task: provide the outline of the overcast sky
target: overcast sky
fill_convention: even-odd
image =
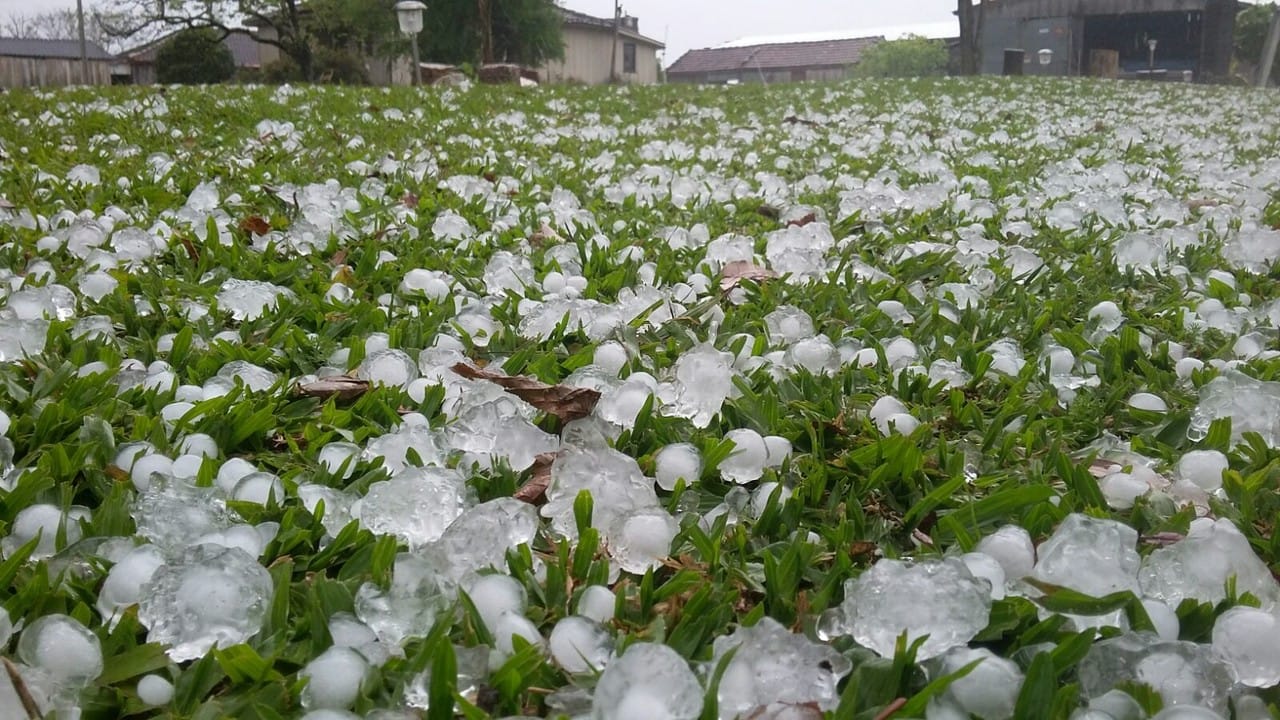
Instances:
[[[935,23],[953,18],[954,0],[623,0],[624,12],[639,18],[641,33],[667,43],[667,64],[671,63],[688,49],[713,46],[742,37],[842,30],[873,30],[894,26]],[[15,12],[32,14],[49,9],[74,6],[74,0],[0,0],[0,18]],[[614,0],[564,0],[566,7],[602,17],[612,17]]]

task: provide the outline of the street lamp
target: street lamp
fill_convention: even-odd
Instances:
[[[403,0],[393,5],[396,12],[401,32],[411,37],[413,65],[412,80],[412,85],[420,85],[420,65],[418,41],[418,34],[423,30],[423,13],[427,8],[426,4],[417,0]]]

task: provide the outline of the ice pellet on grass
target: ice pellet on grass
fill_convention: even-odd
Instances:
[[[593,585],[584,588],[578,600],[577,607],[577,614],[600,623],[605,623],[613,619],[615,613],[617,597],[608,587],[600,585]]]
[[[640,509],[617,519],[607,535],[608,554],[627,572],[643,575],[647,571],[661,566],[662,561],[668,557],[671,545],[679,529],[676,519],[660,506]]]
[[[509,612],[523,614],[527,605],[527,594],[524,587],[517,580],[507,575],[497,574],[479,576],[467,590],[467,594],[486,627],[491,631],[497,627],[497,623],[502,614]]]
[[[1267,688],[1280,684],[1280,620],[1271,612],[1244,606],[1237,606],[1228,610],[1217,618],[1212,631],[1212,646],[1232,667],[1240,683],[1249,687]]]
[[[725,440],[733,442],[734,446],[729,456],[720,462],[719,469],[721,476],[725,481],[741,484],[745,484],[760,478],[766,466],[768,457],[768,448],[760,434],[750,429],[734,429],[725,434]]]
[[[240,360],[234,360],[224,365],[217,373],[215,378],[233,384],[238,381],[244,384],[248,390],[255,392],[264,392],[268,390],[279,381],[279,376],[275,373],[251,362]]]
[[[104,618],[112,618],[123,609],[140,602],[143,587],[165,561],[160,551],[155,545],[141,545],[131,551],[113,565],[106,578],[98,594],[97,609]]]
[[[1008,580],[1018,580],[1031,574],[1035,563],[1035,548],[1028,532],[1024,529],[1015,525],[1005,525],[992,534],[981,539],[975,549],[997,560],[1002,567]]]
[[[1225,720],[1224,715],[1204,707],[1183,705],[1177,705],[1170,707],[1166,707],[1152,717],[1151,720]]]
[[[559,454],[552,466],[550,484],[546,492],[547,502],[540,510],[542,516],[550,519],[552,529],[563,537],[574,539],[578,536],[572,506],[581,490],[589,491],[593,499],[592,526],[604,533],[611,532],[618,520],[642,508],[659,507],[653,481],[643,475],[635,459],[608,447],[568,447]],[[569,443],[572,436],[571,429],[565,428],[565,442]]]
[[[235,321],[247,321],[256,319],[276,308],[281,297],[291,299],[295,296],[290,290],[267,282],[232,279],[224,282],[215,296],[220,308],[230,313]]]
[[[497,498],[467,509],[447,527],[440,539],[429,547],[447,563],[451,580],[460,581],[472,573],[489,568],[505,569],[506,552],[533,541],[538,528],[537,511],[532,505],[512,498]]]
[[[356,370],[356,376],[373,384],[404,388],[418,376],[418,365],[407,353],[398,349],[385,349],[368,354]]]
[[[1239,443],[1246,432],[1258,433],[1267,445],[1274,448],[1280,445],[1280,382],[1259,381],[1234,370],[1229,370],[1200,387],[1199,402],[1192,416],[1187,436],[1193,440],[1203,439],[1207,434],[1210,426],[1215,419],[1231,418],[1232,443]]]
[[[604,668],[610,658],[612,646],[612,638],[597,621],[581,616],[569,616],[558,621],[552,630],[548,639],[549,650],[556,663],[567,672],[576,674],[597,671]]]
[[[325,444],[320,450],[318,457],[319,464],[331,475],[339,477],[344,480],[348,479],[355,473],[355,468],[359,461],[360,449],[356,444],[338,441]]]
[[[921,660],[932,658],[952,648],[965,644],[987,625],[992,602],[990,586],[986,580],[975,578],[962,561],[956,558],[911,561],[881,560],[857,578],[845,582],[845,600],[838,608],[828,612],[821,621],[822,634],[828,638],[851,634],[858,643],[885,657],[893,657],[898,637],[906,632],[909,643],[928,635],[916,656]]]
[[[1208,492],[1212,492],[1221,487],[1223,482],[1222,473],[1230,467],[1227,457],[1222,453],[1216,450],[1194,450],[1186,453],[1180,458],[1177,464],[1177,473],[1179,478],[1187,481]]]
[[[1131,633],[1095,642],[1081,661],[1078,670],[1079,683],[1086,698],[1096,698],[1127,682],[1138,682],[1149,686],[1161,696],[1165,705],[1201,705],[1224,713],[1235,681],[1231,669],[1210,646],[1189,642],[1166,642],[1149,633]]]
[[[301,694],[301,703],[304,708],[346,709],[352,706],[358,698],[361,686],[370,669],[364,657],[352,648],[335,646],[328,649],[310,661],[299,673],[299,677],[308,680]]]
[[[1077,513],[1068,516],[1053,533],[1037,550],[1038,559],[1033,572],[1034,577],[1043,582],[1064,586],[1095,597],[1100,597],[1124,590],[1137,591],[1140,560],[1137,550],[1138,534],[1133,528],[1115,521],[1095,518]]]
[[[1003,566],[993,557],[981,552],[970,552],[962,555],[961,559],[975,577],[987,580],[991,585],[991,593],[993,601],[1005,598],[1007,580]]]
[[[283,503],[286,497],[283,483],[275,474],[263,472],[255,472],[242,477],[231,490],[229,497],[233,500],[252,503],[265,506],[272,502],[279,504]]]
[[[153,707],[167,705],[172,699],[174,695],[174,686],[170,681],[160,675],[152,674],[143,677],[137,684],[137,692],[139,699],[145,704]]]
[[[1185,599],[1191,598],[1201,602],[1217,603],[1225,599],[1227,579],[1234,577],[1237,594],[1251,593],[1260,601],[1264,609],[1274,610],[1280,602],[1280,586],[1266,564],[1255,553],[1247,538],[1226,518],[1193,526],[1185,538],[1166,547],[1157,548],[1144,559],[1140,573],[1142,594],[1162,600],[1172,607],[1176,607]]]
[[[1160,413],[1165,413],[1168,409],[1167,403],[1161,398],[1155,394],[1144,392],[1139,392],[1131,396],[1128,401],[1129,406],[1137,410]]]
[[[658,486],[667,491],[674,490],[679,480],[683,479],[687,486],[697,482],[701,476],[702,460],[697,447],[690,443],[675,443],[663,447],[654,455],[655,477]]]
[[[1146,494],[1152,489],[1149,484],[1132,473],[1120,472],[1111,472],[1098,481],[1098,486],[1109,506],[1114,509],[1121,510],[1127,510],[1134,506],[1136,499]]]
[[[723,720],[752,716],[753,710],[776,702],[795,705],[811,705],[823,711],[833,710],[840,699],[836,685],[851,669],[851,662],[827,645],[814,642],[802,635],[793,633],[771,618],[765,617],[751,627],[738,627],[732,634],[716,638],[713,644],[712,666],[717,666],[730,650],[737,648],[722,677],[717,692],[719,715]]]
[[[52,614],[38,618],[23,630],[19,637],[17,655],[23,662],[48,674],[51,680],[61,689],[74,690],[87,686],[102,673],[104,666],[101,644],[97,636],[78,621],[66,615]]]
[[[938,658],[938,677],[955,673],[974,662],[978,663],[968,674],[955,680],[937,699],[938,703],[952,704],[962,712],[962,717],[974,716],[983,720],[1007,720],[1013,717],[1024,676],[1016,664],[1009,660],[997,656],[985,648],[956,647]]]
[[[0,549],[6,557],[10,556],[25,544],[39,537],[38,541],[28,559],[37,560],[51,556],[58,550],[57,543],[58,532],[61,527],[65,536],[65,546],[71,546],[83,536],[79,521],[90,519],[89,509],[74,505],[65,514],[58,506],[50,504],[33,504],[22,509],[13,520],[9,535],[0,542]]]
[[[522,614],[511,612],[503,612],[489,629],[494,638],[495,649],[500,656],[507,657],[515,653],[516,647],[513,638],[518,637],[531,645],[540,646],[544,645],[544,641],[536,626]]]
[[[427,561],[407,553],[399,553],[396,558],[389,587],[385,590],[372,583],[366,583],[358,589],[354,603],[356,616],[372,630],[382,642],[393,648],[399,647],[409,638],[422,637],[429,633],[437,618],[453,601],[453,590],[448,581],[440,576],[438,568]]]
[[[467,485],[463,476],[457,471],[441,468],[413,468],[402,471],[389,480],[373,483],[359,505],[358,518],[362,526],[377,534],[395,535],[413,548],[421,546],[439,539],[450,524],[466,509],[475,503],[475,492]]]
[[[637,642],[628,647],[624,654],[609,664],[602,673],[594,692],[590,717],[594,720],[693,720],[699,717],[703,706],[703,690],[686,661],[675,651],[665,645],[643,642]]]
[[[200,657],[214,647],[223,648],[243,642],[260,631],[274,591],[271,576],[255,559],[242,550],[211,545],[199,545],[186,552],[180,560],[158,568],[143,588],[138,614],[139,622],[148,629],[148,641],[167,645],[169,657],[176,663]]]
[[[679,356],[675,364],[674,371],[677,386],[676,397],[668,410],[672,415],[689,419],[697,428],[705,428],[720,411],[725,400],[733,390],[733,354],[719,351],[706,343],[694,347]]]

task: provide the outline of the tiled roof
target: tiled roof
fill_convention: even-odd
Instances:
[[[0,38],[0,56],[42,58],[79,59],[81,55],[79,40],[59,39],[55,40],[41,39],[28,39]],[[106,52],[103,48],[89,40],[86,44],[86,55],[89,60],[110,60],[114,57]]]
[[[867,48],[882,41],[882,36],[808,42],[766,44],[738,47],[725,47],[690,50],[667,69],[668,74],[722,72],[743,69],[777,70],[816,67],[842,67],[856,64]]]
[[[230,50],[234,59],[236,67],[245,68],[257,68],[261,66],[260,52],[261,44],[253,36],[243,33],[231,33],[222,41]],[[160,47],[172,37],[174,33],[148,43],[125,53],[130,62],[137,64],[147,64],[154,63]]]

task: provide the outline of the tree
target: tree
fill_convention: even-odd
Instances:
[[[1244,5],[1236,17],[1234,40],[1234,50],[1237,58],[1257,67],[1262,63],[1262,55],[1272,16],[1276,6],[1272,4]],[[1280,53],[1272,65],[1271,79],[1280,78]]]
[[[553,0],[433,0],[424,21],[424,30],[419,39],[424,59],[455,64],[499,61],[538,66],[551,59],[562,59],[564,55],[561,16]]]
[[[945,41],[933,40],[918,36],[909,36],[903,39],[877,43],[864,51],[854,70],[855,75],[862,77],[884,78],[889,77],[919,77],[945,75],[949,57]]]
[[[27,39],[79,39],[77,15],[75,9],[61,9],[32,14],[16,13],[7,16],[0,30],[0,34],[9,37]],[[94,8],[86,7],[85,35],[87,41],[109,50],[115,50],[119,40],[108,33],[106,27],[112,20]]]
[[[157,52],[156,63],[157,81],[164,84],[215,84],[227,81],[235,75],[236,67],[232,54],[217,31],[209,28],[182,30],[164,43]]]
[[[973,75],[979,72],[981,64],[981,39],[987,6],[992,0],[957,0],[957,14],[959,26],[960,72],[965,75]]]
[[[303,0],[106,0],[119,21],[109,24],[108,31],[114,36],[124,38],[146,38],[164,34],[176,29],[209,29],[215,31],[219,42],[232,34],[253,35],[259,42],[278,48],[282,54],[295,63],[304,79],[313,79],[314,72],[312,37],[306,19],[309,10],[303,8]],[[259,27],[258,32],[244,24]]]

